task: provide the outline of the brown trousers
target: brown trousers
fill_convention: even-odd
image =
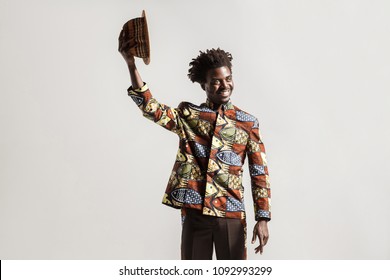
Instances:
[[[213,244],[215,247],[216,256],[218,260],[244,260],[247,258],[246,249],[246,220],[224,218],[202,215],[200,210],[186,209],[186,214],[182,228],[181,253],[181,260],[211,260],[213,252]]]

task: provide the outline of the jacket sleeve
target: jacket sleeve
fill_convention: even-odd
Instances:
[[[136,104],[142,112],[143,116],[170,131],[174,132],[180,136],[182,129],[182,121],[179,114],[181,109],[173,108],[158,102],[152,95],[146,83],[142,87],[138,89],[133,89],[131,86],[128,90],[128,94]]]
[[[261,138],[258,126],[256,126],[251,129],[247,145],[247,152],[249,164],[249,170],[251,178],[251,184],[253,200],[254,203],[255,217],[256,220],[271,220],[271,209],[270,204],[271,196],[269,178],[268,168],[266,159],[265,148]],[[257,119],[255,123],[259,124],[258,123]]]

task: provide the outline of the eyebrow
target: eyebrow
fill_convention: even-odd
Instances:
[[[223,78],[212,77],[211,79],[214,80],[218,80],[225,79],[233,76],[231,75],[233,74],[229,75]]]

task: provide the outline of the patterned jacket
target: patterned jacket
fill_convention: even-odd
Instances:
[[[203,214],[220,217],[245,219],[245,214],[243,198],[244,190],[242,183],[243,165],[247,154],[249,162],[249,167],[256,220],[271,218],[270,209],[270,187],[264,146],[259,131],[259,122],[256,118],[233,105],[230,101],[214,112],[213,105],[209,100],[199,106],[184,101],[176,108],[172,108],[158,102],[152,95],[146,83],[141,89],[128,88],[128,94],[142,111],[144,116],[179,136],[180,142],[175,163],[163,198],[163,204],[176,208],[193,208],[202,210]]]

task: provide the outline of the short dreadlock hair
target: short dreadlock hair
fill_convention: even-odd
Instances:
[[[205,52],[200,51],[199,55],[189,63],[188,78],[193,82],[197,82],[203,85],[206,81],[206,76],[208,70],[225,66],[229,68],[230,71],[232,71],[232,56],[230,53],[220,49],[221,48],[215,49],[214,48],[210,50],[207,49]]]

